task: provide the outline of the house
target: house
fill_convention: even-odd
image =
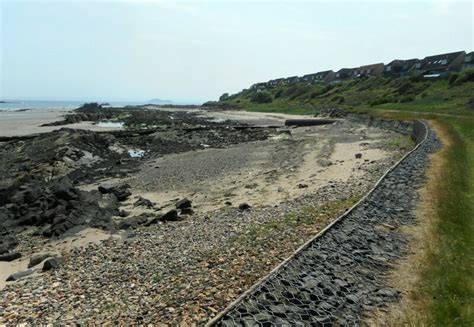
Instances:
[[[329,82],[333,80],[335,76],[335,74],[332,70],[329,70],[325,71],[319,72],[315,74],[314,73],[315,77],[314,81],[317,82]]]
[[[312,74],[308,74],[301,77],[301,81],[309,83],[313,83],[317,74],[318,73],[314,73]]]
[[[267,83],[263,82],[259,83],[257,83],[252,85],[250,88],[252,90],[262,90],[266,89],[267,85]]]
[[[343,68],[341,69],[335,73],[335,79],[337,80],[341,80],[349,78],[353,76],[353,73],[356,68]]]
[[[387,75],[398,76],[404,76],[408,74],[412,71],[416,69],[418,63],[418,69],[421,67],[420,60],[415,58],[414,59],[404,60],[394,60],[388,64],[386,65],[385,65],[383,73]]]
[[[376,63],[378,64],[374,64],[362,66],[353,70],[352,75],[353,77],[372,76],[377,76],[382,74],[384,70],[384,64],[382,63]]]
[[[299,78],[299,82],[303,82],[312,83],[310,84],[325,82],[329,82],[333,80],[335,76],[335,74],[332,70],[328,70],[326,71],[322,71],[317,73],[309,74],[303,76]]]
[[[431,56],[425,57],[422,62],[420,70],[422,74],[426,74],[428,75],[446,72],[449,71],[460,71],[463,66],[466,54],[465,51],[459,51],[457,52],[449,53]]]
[[[295,84],[299,82],[299,77],[297,76],[291,76],[293,77],[289,77],[285,79],[283,80],[285,81],[283,81],[285,85],[290,85]]]
[[[275,87],[279,85],[282,85],[284,80],[283,78],[279,78],[277,79],[271,80],[267,82],[267,85],[270,87]]]
[[[474,50],[473,52],[467,53],[464,58],[464,61],[462,69],[468,68],[469,67],[473,67],[474,65]]]

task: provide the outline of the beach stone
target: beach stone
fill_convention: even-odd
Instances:
[[[31,257],[29,262],[28,267],[29,268],[33,267],[37,265],[46,259],[53,256],[51,255],[53,254],[47,253],[43,254],[41,254],[35,255]]]
[[[362,154],[360,153],[356,153],[355,156],[356,159],[358,159],[362,158]]]
[[[183,215],[190,215],[194,213],[193,209],[189,207],[185,207],[187,208],[181,208],[180,214]]]
[[[120,221],[117,226],[118,229],[125,230],[131,228],[137,227],[139,225],[146,223],[148,219],[146,214],[144,215],[136,216],[128,218],[126,218]]]
[[[126,200],[131,194],[132,193],[128,190],[131,186],[127,184],[122,184],[124,185],[109,187],[99,186],[98,188],[99,192],[103,194],[107,194],[111,193],[115,195],[117,199],[117,200],[121,202]]]
[[[163,221],[163,216],[162,214],[158,214],[153,217],[148,219],[148,220],[144,225],[148,227],[154,224],[158,224],[159,222]]]
[[[27,276],[32,274],[36,270],[32,269],[27,269],[29,270],[22,271],[9,275],[6,281],[15,281],[19,279]]]
[[[42,269],[42,271],[48,271],[50,270],[59,268],[60,264],[59,259],[55,258],[48,258],[44,263]]]
[[[187,208],[191,208],[192,204],[192,201],[187,198],[184,198],[180,200],[176,203],[176,208],[179,209]]]
[[[21,258],[21,254],[18,252],[10,252],[12,253],[8,253],[0,255],[0,261],[7,262],[9,262],[15,260],[19,258]]]
[[[161,218],[162,221],[177,221],[178,219],[178,214],[177,210],[173,209],[164,214]]]
[[[250,210],[251,206],[250,205],[246,203],[241,203],[243,204],[240,204],[238,208],[239,208],[239,210],[243,211]]]
[[[134,207],[143,206],[148,208],[152,208],[154,205],[154,203],[149,200],[144,198],[140,196],[138,200],[133,204]]]

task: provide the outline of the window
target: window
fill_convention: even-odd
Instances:
[[[442,65],[446,65],[447,63],[447,59],[442,59],[444,60],[440,60],[440,62]]]
[[[386,69],[386,71],[390,72],[391,70],[391,66],[387,66]]]

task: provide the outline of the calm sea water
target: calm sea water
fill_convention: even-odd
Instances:
[[[9,101],[6,103],[0,103],[0,110],[9,110],[32,109],[62,108],[73,109],[80,107],[85,101],[36,101],[28,100],[30,101],[22,100],[16,100]],[[145,103],[141,102],[108,102],[111,106],[115,106],[120,107],[128,105],[141,105]]]

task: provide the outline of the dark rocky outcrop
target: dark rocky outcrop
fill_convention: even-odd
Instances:
[[[127,200],[131,193],[128,189],[130,188],[130,185],[126,184],[110,187],[99,186],[98,190],[103,194],[107,194],[111,193],[115,195],[118,201],[123,201]]]
[[[0,224],[7,229],[24,226],[34,226],[38,228],[36,234],[40,233],[45,237],[60,236],[70,229],[81,226],[87,226],[108,229],[112,229],[111,216],[117,211],[115,207],[102,208],[98,203],[102,196],[98,191],[87,192],[83,191],[76,188],[67,176],[45,183],[30,181],[24,184],[12,186],[8,192],[4,192],[6,205],[0,209]],[[15,244],[14,239],[9,238],[11,244]],[[124,196],[121,189],[117,194]]]
[[[0,227],[0,255],[8,252],[12,250],[18,245],[18,241],[16,237],[16,236]]]

